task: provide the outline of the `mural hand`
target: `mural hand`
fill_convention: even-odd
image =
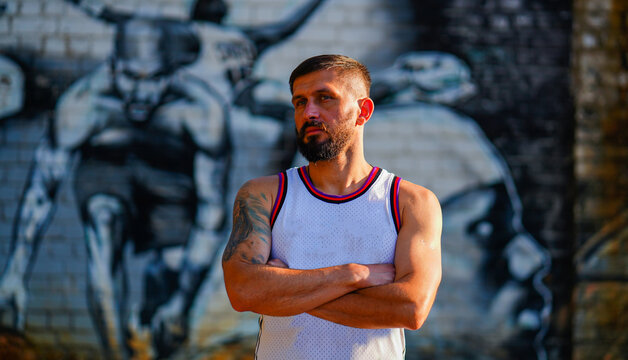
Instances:
[[[26,287],[22,278],[18,276],[5,274],[0,281],[0,313],[8,309],[13,315],[13,327],[20,331],[24,331],[25,307],[26,309],[27,296]]]
[[[176,293],[170,300],[158,308],[151,322],[153,340],[161,355],[168,354],[180,347],[187,336],[187,320],[184,305],[184,296],[180,293]]]

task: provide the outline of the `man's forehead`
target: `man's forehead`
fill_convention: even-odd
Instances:
[[[303,75],[295,79],[293,86],[293,94],[297,95],[298,92],[303,90],[314,91],[356,91],[365,87],[360,79],[359,75],[351,71],[345,71],[331,68],[333,69],[323,69]]]

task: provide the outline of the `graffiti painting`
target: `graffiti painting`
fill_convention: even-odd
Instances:
[[[286,0],[273,21],[245,25],[232,23],[234,13],[243,14],[252,1],[201,0],[187,1],[183,16],[170,16],[164,8],[183,6],[173,1],[150,11],[113,1],[85,0],[52,0],[43,9],[65,6],[79,21],[90,21],[111,31],[111,52],[98,59],[90,58],[89,67],[71,72],[71,83],[50,90],[52,106],[39,108],[40,139],[19,180],[23,193],[2,212],[9,213],[2,237],[6,249],[0,281],[0,305],[3,324],[29,335],[53,322],[37,327],[32,305],[45,291],[28,284],[35,267],[56,267],[38,251],[56,236],[84,250],[84,256],[76,256],[84,275],[83,295],[97,343],[81,342],[104,358],[186,358],[224,352],[236,343],[251,351],[257,331],[256,316],[235,314],[224,299],[218,257],[228,236],[234,191],[245,179],[274,173],[299,164],[287,78],[291,69],[282,54],[289,52],[306,58],[309,52],[335,52],[346,49],[368,65],[372,58],[374,114],[365,131],[368,161],[433,190],[443,206],[443,280],[430,317],[420,330],[407,333],[407,358],[508,359],[519,356],[532,359],[549,359],[547,340],[555,297],[545,280],[553,270],[551,254],[544,241],[524,226],[524,209],[510,164],[487,135],[485,125],[462,107],[465,102],[482,96],[483,87],[461,53],[440,48],[428,49],[400,36],[380,39],[381,53],[350,46],[363,36],[352,34],[354,3],[344,0]],[[37,65],[27,71],[7,55],[0,56],[0,116],[6,129],[15,126],[32,90],[22,85],[37,75]],[[394,35],[416,20],[401,16],[415,5],[407,0],[393,6],[382,0],[369,4],[381,11],[370,26],[376,31],[392,26]],[[76,212],[81,240],[48,232],[56,217]],[[30,10],[21,0],[5,1],[5,15],[17,17]],[[338,14],[344,14],[332,37],[312,42]],[[63,186],[70,188],[73,207],[59,205]],[[57,60],[74,65],[70,57]],[[266,71],[270,63],[280,70]],[[19,45],[9,52],[20,54]]]

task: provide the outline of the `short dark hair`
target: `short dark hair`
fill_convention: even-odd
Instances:
[[[367,96],[369,95],[371,84],[371,78],[368,69],[362,64],[356,60],[344,55],[328,54],[311,57],[300,63],[293,71],[289,79],[290,91],[293,92],[293,86],[296,79],[300,77],[317,71],[333,69],[340,74],[347,72],[351,72],[360,76],[363,81],[366,88]]]

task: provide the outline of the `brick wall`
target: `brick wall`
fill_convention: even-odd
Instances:
[[[399,55],[412,51],[442,51],[467,63],[478,94],[454,105],[429,107],[422,105],[406,114],[382,109],[391,125],[376,118],[368,135],[367,156],[378,165],[389,168],[405,178],[422,182],[442,194],[459,183],[464,167],[483,168],[484,141],[497,150],[515,184],[521,204],[523,225],[551,256],[551,273],[543,279],[553,294],[549,332],[542,337],[549,359],[595,359],[606,356],[619,359],[626,351],[626,316],[615,316],[625,313],[626,283],[627,139],[625,133],[627,115],[627,8],[621,0],[452,0],[442,1],[326,0],[297,34],[263,54],[256,64],[255,75],[285,83],[290,69],[308,55],[341,52],[365,62],[375,73],[390,66]],[[18,62],[27,73],[25,107],[19,114],[0,120],[0,266],[4,265],[9,254],[14,219],[35,150],[61,95],[77,80],[91,73],[112,54],[115,27],[88,16],[66,0],[6,0],[6,11],[0,18],[0,52]],[[86,301],[86,251],[71,178],[58,192],[56,216],[46,231],[28,285],[29,299],[25,330],[29,339],[48,350],[94,359],[101,353]],[[256,329],[255,316],[242,319],[224,314],[224,296],[196,313],[212,316],[212,323],[195,324],[202,339],[192,339],[206,349],[216,349],[216,341],[223,341],[233,334],[243,334],[250,349]],[[303,0],[228,0],[229,10],[224,23],[235,26],[263,25],[282,19],[303,4]],[[108,0],[115,9],[146,15],[187,19],[190,1]],[[420,333],[409,335],[409,356],[424,356],[473,358],[473,353],[455,352],[447,342],[422,342]],[[254,156],[259,149],[247,147],[237,153],[232,188],[264,168]],[[465,119],[479,128],[479,137],[461,137],[469,132],[442,131],[426,122],[403,123],[413,116],[451,120],[454,125]],[[424,331],[426,340],[441,331],[454,333],[462,315],[454,310],[449,314],[437,311]],[[505,351],[492,354],[492,358],[512,358],[513,353],[529,355],[532,336],[516,338]],[[142,295],[140,276],[131,277],[131,299],[137,302]],[[148,258],[139,256],[128,264],[131,272],[141,274]],[[221,286],[216,277],[203,288],[208,294]],[[1,323],[8,326],[11,315],[4,311]],[[229,346],[218,353],[238,352]]]
[[[627,248],[628,210],[628,134],[625,130],[628,123],[628,7],[625,1],[575,1],[572,63],[576,129],[574,151],[576,163],[575,170],[577,189],[574,211],[576,223],[576,244],[578,248],[575,257],[577,282],[574,291],[574,310],[573,325],[574,359],[623,359],[628,351],[628,316],[625,311],[628,294],[628,255]]]

